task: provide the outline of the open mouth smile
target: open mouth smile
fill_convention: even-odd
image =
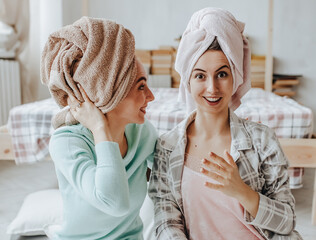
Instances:
[[[219,103],[221,101],[222,97],[215,97],[217,98],[213,97],[203,97],[207,102],[207,103],[211,105],[215,105]]]
[[[145,114],[146,114],[146,107],[142,108],[140,108],[140,111]]]

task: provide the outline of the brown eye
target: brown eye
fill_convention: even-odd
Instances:
[[[204,77],[204,75],[202,74],[196,74],[195,77],[197,79],[203,79]]]
[[[139,90],[145,90],[145,89],[147,85],[146,81],[142,80],[144,81],[141,81],[139,86],[138,89]]]
[[[228,76],[229,75],[225,72],[219,72],[217,76],[219,77],[217,78],[224,78]]]

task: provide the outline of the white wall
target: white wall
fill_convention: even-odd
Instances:
[[[97,17],[102,17],[114,20],[128,28],[132,31],[136,39],[136,47],[145,49],[156,48],[160,45],[178,45],[174,39],[180,36],[183,32],[192,14],[199,9],[210,6],[224,8],[232,12],[237,19],[245,22],[256,21],[257,25],[246,25],[246,32],[253,41],[253,49],[256,49],[256,54],[263,54],[265,50],[265,35],[267,27],[267,23],[266,14],[268,5],[266,1],[258,0],[246,0],[240,1],[232,0],[228,1],[218,0],[209,1],[201,0],[158,0],[136,0],[132,1],[128,0],[119,0],[115,1],[105,0],[90,0],[90,16]],[[247,9],[253,9],[251,12]]]
[[[268,13],[268,0],[165,0],[90,0],[89,9],[89,16],[107,18],[122,24],[131,30],[135,36],[136,42],[136,47],[142,49],[148,49],[157,48],[161,45],[178,45],[174,39],[180,36],[184,30],[191,16],[195,11],[208,6],[225,8],[231,12],[237,19],[246,23],[245,34],[250,37],[253,54],[265,54],[266,50],[266,44]],[[297,90],[296,100],[313,110],[314,114],[314,126],[316,126],[316,81],[316,76],[314,73],[316,69],[316,19],[315,15],[316,5],[316,0],[274,0],[274,23],[273,54],[275,58],[274,69],[274,73],[295,74],[304,74],[300,84]],[[63,16],[64,24],[69,24],[80,17],[81,9],[81,5],[75,4],[68,4],[68,7],[64,4]],[[67,0],[66,2],[73,2],[76,0]]]
[[[24,96],[24,103],[44,99],[50,97],[50,94],[47,87],[41,83],[40,78],[40,68],[41,54],[50,33],[51,33],[59,29],[63,26],[63,22],[62,15],[63,17],[62,6],[62,0],[30,0],[30,15],[29,50],[30,55],[28,64],[29,73],[28,74],[30,79],[27,87],[30,95],[26,99]]]
[[[63,13],[63,26],[71,24],[75,21],[79,19],[82,15],[82,0],[64,0],[62,1]]]
[[[274,72],[278,73],[303,74],[300,85],[296,88],[298,93],[295,99],[300,103],[312,109],[314,114],[314,133],[316,133],[316,51],[316,19],[315,15],[316,7],[316,0],[275,0],[274,40],[273,53],[275,59],[274,68]]]

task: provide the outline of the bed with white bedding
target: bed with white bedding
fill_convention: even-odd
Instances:
[[[299,104],[292,99],[278,96],[270,92],[257,88],[253,88],[243,97],[241,106],[236,110],[236,114],[240,117],[265,124],[274,130],[278,138],[309,138],[312,133],[312,128],[313,116],[311,110]],[[11,110],[7,126],[12,140],[14,157],[17,164],[26,163],[31,163],[43,160],[49,154],[48,147],[50,137],[54,130],[51,124],[52,117],[58,112],[59,108],[52,98],[18,106]],[[161,134],[171,129],[185,118],[186,115],[185,106],[177,101],[178,89],[174,88],[152,88],[156,100],[150,103],[147,110],[147,117],[153,124]],[[291,183],[291,188],[297,188],[302,186],[302,179],[303,169],[290,169]]]

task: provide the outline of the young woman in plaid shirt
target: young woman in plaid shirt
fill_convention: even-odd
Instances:
[[[249,90],[250,54],[248,42],[242,34],[245,25],[236,20],[229,12],[221,9],[207,8],[199,11],[193,15],[182,37],[175,66],[181,77],[182,85],[180,89],[183,101],[193,110],[185,120],[172,130],[159,138],[157,145],[149,190],[149,194],[155,205],[155,226],[157,239],[195,239],[199,240],[208,239],[302,239],[295,229],[294,199],[289,189],[288,162],[273,131],[264,125],[239,118],[233,112],[239,106],[241,97]]]

